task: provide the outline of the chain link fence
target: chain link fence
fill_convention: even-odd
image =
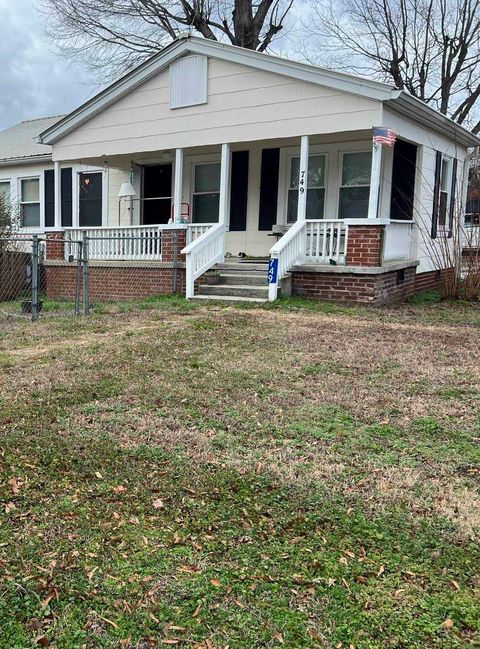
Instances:
[[[23,318],[34,321],[52,314],[73,314],[88,313],[88,291],[83,292],[84,279],[88,272],[88,266],[82,256],[82,242],[69,243],[70,247],[75,249],[75,261],[77,270],[68,291],[68,297],[63,298],[56,296],[52,300],[48,295],[47,274],[55,274],[55,266],[47,269],[46,260],[46,239],[41,236],[25,236],[17,235],[0,239],[0,319]],[[87,299],[84,301],[84,292]]]

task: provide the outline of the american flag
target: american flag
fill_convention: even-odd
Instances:
[[[393,146],[396,140],[396,136],[395,132],[391,129],[384,127],[373,127],[373,144],[384,144],[389,146]]]

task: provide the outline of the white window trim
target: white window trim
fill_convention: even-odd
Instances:
[[[184,197],[188,197],[188,201],[190,213],[190,219],[193,223],[193,199],[195,175],[194,167],[198,164],[219,163],[221,164],[221,152],[216,153],[210,153],[191,155],[185,155],[184,162],[184,168],[182,194],[182,201],[186,202]]]
[[[202,195],[217,194],[220,198],[220,188],[221,182],[219,177],[219,187],[218,191],[195,192],[195,170],[197,166],[216,164],[220,165],[220,173],[221,171],[221,158],[217,155],[216,159],[204,160],[195,160],[191,162],[191,182],[190,205],[190,218],[192,223],[195,223],[193,209],[194,211],[194,195]],[[217,219],[219,219],[219,214]]]
[[[453,160],[452,156],[442,153],[440,175],[440,182],[438,198],[437,228],[437,232],[444,233],[449,232],[449,219],[451,199],[452,180],[453,170]],[[445,220],[445,224],[441,225],[439,221],[440,213],[440,205],[441,203],[440,198],[442,193],[447,195]],[[442,190],[442,178],[443,166],[445,162],[448,164],[446,184],[447,184],[447,188]]]
[[[311,144],[309,148],[309,156],[319,154],[326,154],[325,187],[324,220],[334,220],[338,219],[341,171],[344,153],[370,152],[370,142],[363,140],[358,141],[334,142],[327,144]],[[287,207],[289,179],[289,157],[296,157],[300,155],[300,146],[290,147],[280,147],[279,180],[277,203],[277,224],[288,227],[292,224],[287,224]]]
[[[25,232],[39,232],[45,230],[44,211],[44,176],[43,171],[38,174],[31,174],[17,177],[17,200],[20,212],[20,229]],[[23,223],[22,205],[36,204],[39,203],[39,225],[35,226],[24,226]],[[38,201],[23,201],[22,188],[22,182],[28,180],[39,180],[39,197]]]
[[[298,187],[296,188],[290,186],[292,162],[295,158],[300,160],[300,148],[298,154],[289,152],[287,155],[286,165],[287,169],[286,184],[287,182],[286,191],[285,216],[285,224],[288,226],[292,225],[296,220],[289,223],[288,220],[288,204],[289,192],[294,190],[298,191]],[[324,214],[322,218],[325,218],[327,186],[328,181],[329,159],[328,152],[314,152],[310,147],[309,155],[309,159],[314,156],[323,156],[325,160],[324,179],[324,185],[317,187],[313,187],[310,189],[324,189]],[[308,184],[308,173],[307,176],[307,194],[309,189]]]
[[[340,210],[340,199],[341,189],[345,188],[358,187],[366,187],[370,188],[371,185],[370,182],[368,184],[356,185],[343,185],[343,162],[345,154],[367,153],[372,154],[372,148],[363,148],[361,149],[349,149],[343,150],[338,153],[340,153],[338,162],[339,166],[338,171],[338,185],[337,196],[336,219],[341,219],[339,212]],[[382,198],[380,195],[379,203],[381,203]]]

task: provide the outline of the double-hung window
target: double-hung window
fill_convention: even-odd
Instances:
[[[339,213],[338,215],[340,219],[351,218],[367,218],[368,214],[368,209],[370,189],[370,182],[372,158],[371,152],[350,152],[348,153],[343,153],[342,162],[342,168],[340,192],[339,197]]]
[[[20,197],[21,219],[21,223],[23,227],[40,227],[40,178],[29,178],[27,179],[21,179]]]
[[[325,191],[326,163],[326,155],[311,155],[309,158],[309,164],[307,186],[307,194],[306,219],[322,219],[324,215]],[[290,164],[287,209],[287,223],[291,223],[295,222],[297,218],[300,165],[300,157],[291,157]]]
[[[452,161],[450,158],[442,157],[441,164],[439,195],[438,222],[437,220],[438,228],[445,229],[447,226],[447,222],[450,203],[450,193],[452,181],[451,174],[451,167]]]
[[[193,222],[198,223],[209,223],[218,222],[219,214],[220,180],[220,174],[221,164],[216,163],[203,163],[194,165],[194,187],[192,204],[193,206]]]

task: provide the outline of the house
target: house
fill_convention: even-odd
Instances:
[[[177,290],[188,297],[274,299],[278,291],[333,300],[379,304],[395,301],[438,284],[440,270],[430,249],[451,233],[456,204],[464,201],[470,151],[480,143],[476,136],[410,95],[385,84],[187,35],[182,37],[68,115],[43,129],[37,143],[51,147],[54,167],[54,225],[47,235],[52,242],[47,257],[50,295],[63,294],[74,271],[61,244],[89,237],[90,274],[99,297],[117,299]],[[80,195],[71,216],[63,211],[62,171],[86,167],[95,171],[75,173]],[[372,142],[375,127],[397,137],[394,146]],[[204,285],[203,274],[214,266],[222,271],[219,286]]]
[[[55,177],[51,146],[39,143],[35,140],[41,132],[57,123],[64,116],[54,116],[24,121],[0,132],[0,193],[10,199],[22,234],[40,234],[55,226],[54,207],[54,185]],[[81,174],[97,170],[81,164],[60,164],[58,170],[60,181],[62,198],[61,207],[63,224],[72,226],[73,222],[79,223],[79,179]]]

